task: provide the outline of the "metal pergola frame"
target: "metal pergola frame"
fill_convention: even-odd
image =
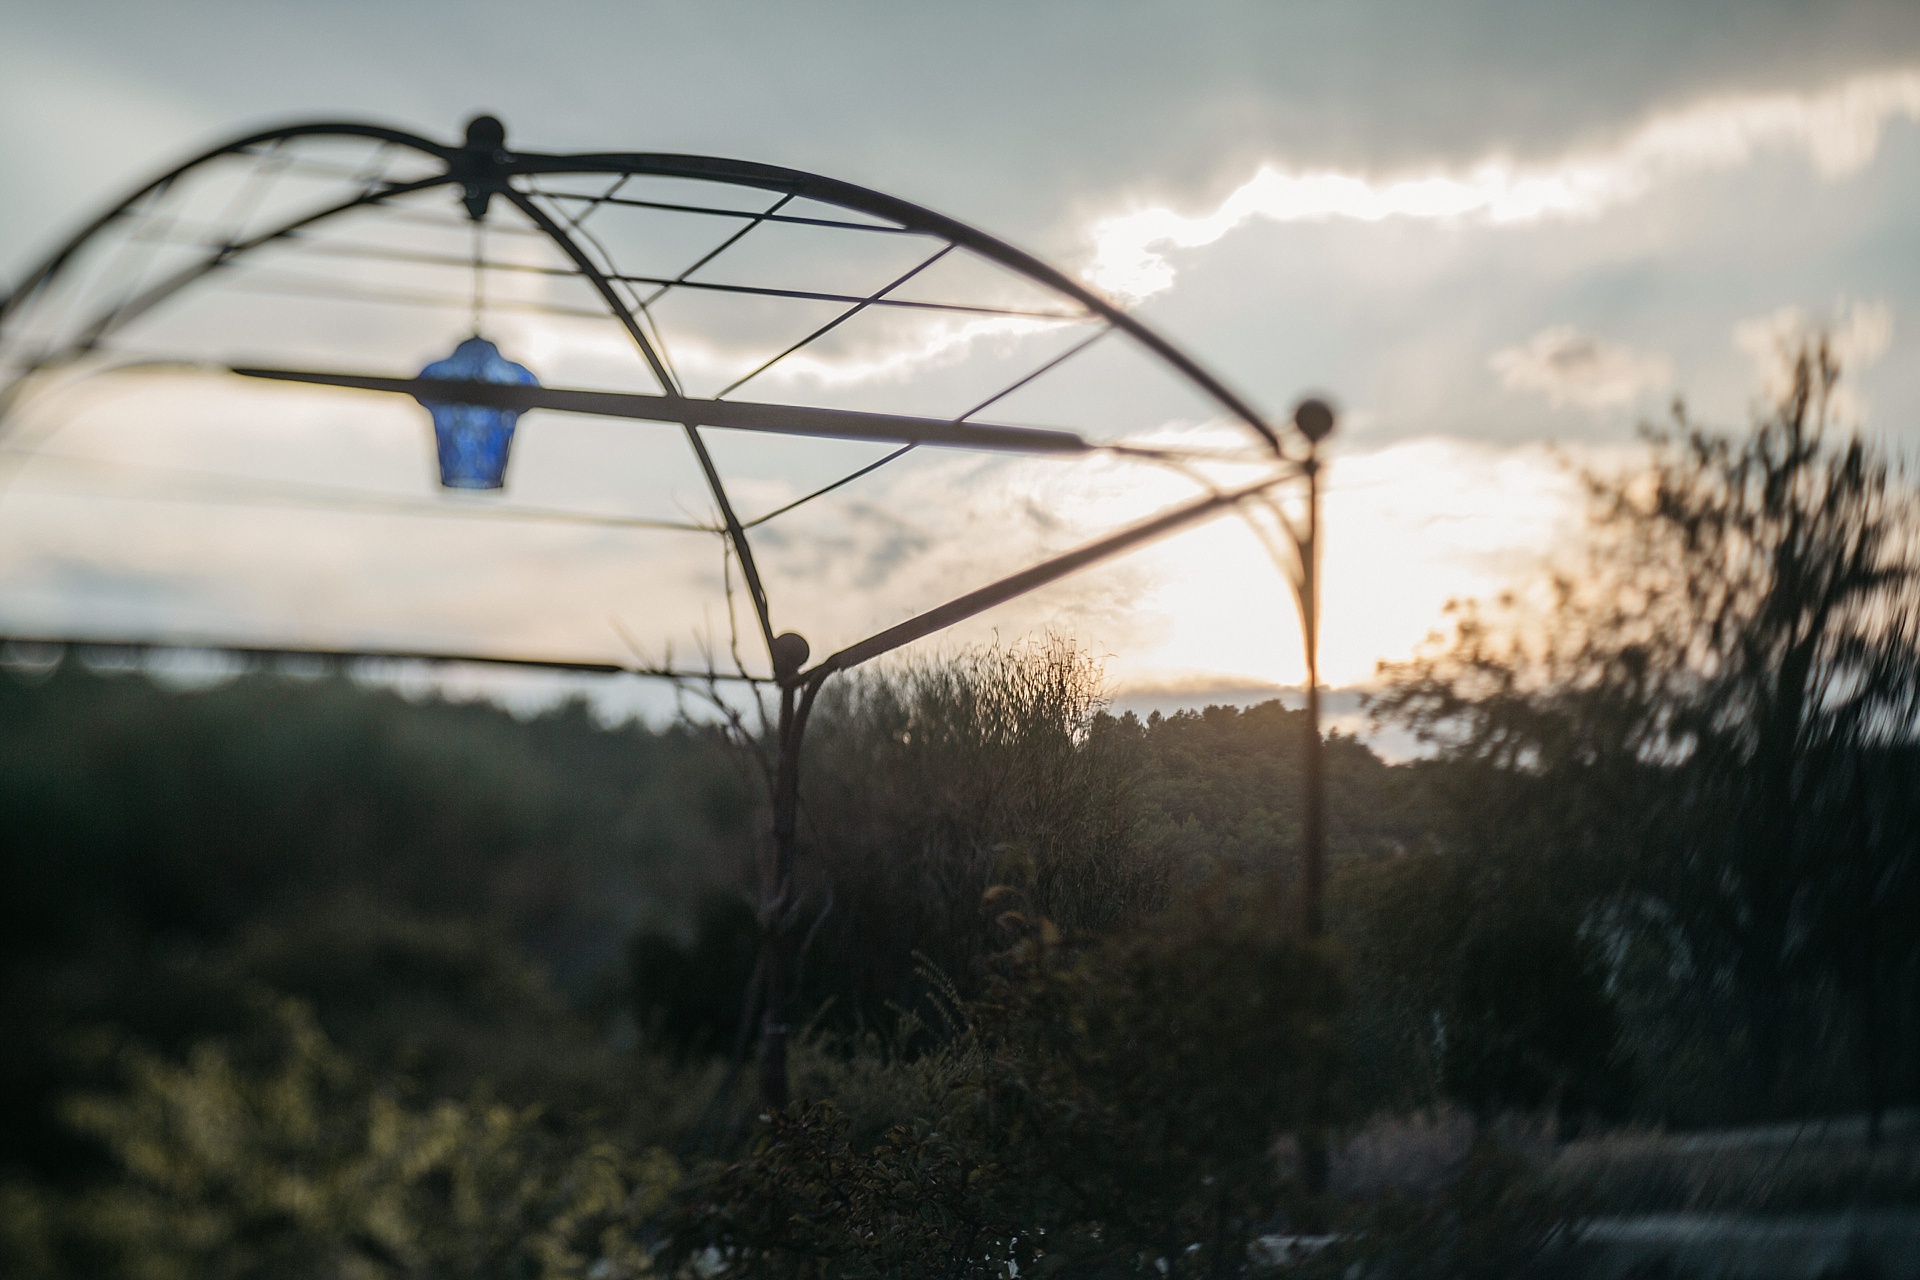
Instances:
[[[660,153],[551,154],[508,150],[500,122],[484,115],[470,122],[464,144],[448,145],[400,129],[363,122],[311,122],[254,132],[208,150],[139,187],[80,230],[0,300],[0,351],[9,326],[58,284],[89,244],[195,171],[225,157],[270,157],[301,138],[361,139],[427,159],[437,171],[401,182],[369,177],[354,195],[245,237],[212,241],[197,260],[92,316],[68,342],[35,354],[0,395],[0,433],[33,374],[85,358],[133,321],[257,248],[296,240],[328,219],[437,188],[454,188],[477,226],[497,199],[508,203],[561,252],[571,269],[519,267],[582,278],[629,337],[662,389],[659,395],[398,378],[311,370],[233,368],[235,374],[519,410],[533,409],[642,419],[681,426],[718,512],[720,533],[739,566],[772,670],[770,677],[527,656],[235,644],[212,637],[166,642],[135,638],[17,636],[16,643],[94,646],[136,652],[160,648],[215,649],[239,654],[486,663],[591,673],[626,672],[677,679],[738,679],[779,689],[776,759],[770,786],[770,856],[763,858],[760,913],[766,957],[761,1090],[771,1106],[788,1100],[785,1060],[791,958],[780,926],[792,884],[801,743],[815,698],[826,679],[1099,562],[1221,513],[1262,502],[1291,542],[1288,572],[1305,632],[1310,720],[1304,926],[1318,934],[1321,861],[1317,653],[1317,445],[1332,424],[1296,415],[1295,430],[1284,433],[1177,347],[1097,292],[1008,243],[940,213],[867,188],[802,171],[736,160]],[[1114,332],[1125,334],[1250,433],[1267,472],[1250,484],[1220,488],[940,605],[814,661],[801,636],[777,632],[748,534],[700,432],[705,427],[892,443],[895,453],[751,523],[772,518],[922,446],[1061,455],[1109,451],[1157,456],[1171,451],[1096,444],[1072,432],[980,422],[974,416]],[[1099,322],[1098,331],[955,418],[932,418],[730,400],[736,388],[868,307],[910,307]],[[717,289],[845,305],[838,317],[712,397],[689,397],[656,338],[648,307],[672,289]],[[781,223],[930,238],[943,246],[905,275],[868,295],[724,284],[688,278],[758,226]],[[738,229],[678,276],[627,274],[593,252],[578,224],[564,225],[537,197],[635,206],[733,220]],[[958,247],[1012,272],[1078,309],[1043,312],[925,302],[888,295]],[[621,182],[634,176],[695,180],[765,193],[775,202],[759,210],[621,199]],[[1309,493],[1307,523],[1302,529],[1268,500],[1275,487],[1303,478]],[[605,174],[614,184],[598,197],[537,190],[539,178]],[[798,199],[846,211],[846,220],[785,212]]]

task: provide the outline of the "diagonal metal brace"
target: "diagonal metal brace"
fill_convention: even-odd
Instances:
[[[946,603],[834,653],[799,677],[799,683],[816,684],[835,672],[849,669],[1106,559],[1210,517],[1298,476],[1298,469],[1290,467],[1250,484],[1214,493],[1165,512]]]

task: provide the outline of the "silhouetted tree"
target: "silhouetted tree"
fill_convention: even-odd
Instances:
[[[1914,493],[1882,452],[1832,426],[1838,367],[1824,342],[1798,352],[1791,387],[1743,439],[1702,430],[1677,406],[1671,426],[1648,432],[1654,453],[1645,471],[1587,478],[1592,502],[1587,555],[1577,572],[1554,579],[1544,608],[1509,598],[1494,610],[1464,609],[1449,644],[1390,672],[1380,712],[1412,723],[1456,760],[1486,765],[1509,796],[1533,795],[1559,836],[1542,852],[1567,864],[1560,882],[1589,904],[1649,894],[1677,928],[1687,962],[1707,984],[1724,980],[1740,994],[1761,1093],[1781,1105],[1808,1101],[1786,1096],[1795,998],[1838,985],[1878,1011],[1894,976],[1909,973],[1920,929],[1892,915],[1911,893],[1913,829],[1899,762],[1920,737],[1920,545]],[[1887,1018],[1879,1012],[1859,1019],[1857,1047],[1877,1064]]]

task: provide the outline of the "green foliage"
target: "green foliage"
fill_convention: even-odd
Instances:
[[[1463,611],[1449,642],[1390,672],[1379,712],[1412,724],[1445,750],[1450,787],[1438,816],[1450,853],[1502,875],[1502,897],[1571,915],[1607,953],[1618,1008],[1634,1014],[1636,1064],[1665,1113],[1697,1123],[1912,1098],[1920,1075],[1920,864],[1912,857],[1920,767],[1920,498],[1895,465],[1858,437],[1843,438],[1830,418],[1839,371],[1824,344],[1800,351],[1793,385],[1744,438],[1704,431],[1677,409],[1672,427],[1651,431],[1648,466],[1622,475],[1588,477],[1592,503],[1586,558],[1536,596]]]
[[[1298,760],[1305,716],[1274,701],[1245,710],[1222,706],[1141,721],[1104,712],[1099,666],[1069,643],[1051,639],[850,674],[828,686],[813,716],[802,783],[801,868],[806,904],[790,926],[808,939],[801,1004],[841,1031],[886,1027],[902,1008],[928,1013],[922,968],[929,964],[969,995],[978,993],[982,960],[999,946],[979,897],[995,881],[1018,881],[1028,908],[1071,932],[1123,928],[1165,907],[1175,892],[1229,873],[1271,880],[1285,890],[1293,873],[1299,815]],[[639,942],[650,977],[635,977],[640,1020],[680,1044],[694,1034],[716,1048],[731,1042],[739,1005],[700,988],[718,971],[746,977],[741,954],[746,914],[718,901],[702,908],[690,941],[658,929]],[[1390,768],[1354,739],[1334,737],[1328,747],[1331,846],[1336,865],[1423,844],[1422,781],[1414,771]]]
[[[529,719],[490,705],[412,699],[336,676],[305,681],[249,674],[210,688],[176,692],[138,675],[99,673],[71,660],[38,680],[0,673],[0,1036],[13,1050],[0,1058],[0,1166],[25,1165],[59,1178],[85,1177],[91,1161],[56,1125],[53,1099],[80,1081],[63,1047],[74,1027],[120,1025],[167,1052],[237,1029],[238,991],[255,980],[311,1001],[331,1034],[373,1070],[407,1070],[432,1088],[459,1095],[484,1075],[512,1096],[569,1108],[627,1086],[597,1031],[583,1035],[549,981],[576,1007],[617,996],[619,955],[637,920],[672,917],[706,885],[732,878],[748,847],[748,796],[725,756],[698,733],[600,727],[578,703]]]
[[[643,1049],[619,1053],[598,1024],[567,1006],[538,965],[497,928],[471,920],[419,919],[374,906],[343,904],[319,909],[304,919],[261,922],[226,946],[195,953],[186,967],[225,1008],[215,1026],[243,1026],[261,988],[296,999],[312,1010],[329,1039],[368,1076],[404,1084],[415,1098],[469,1097],[481,1090],[516,1108],[536,1107],[553,1123],[588,1123],[645,1143],[673,1141],[690,1121],[714,1072],[709,1063],[676,1064]],[[119,1024],[139,1027],[139,1019],[122,1017]]]
[[[97,674],[69,661],[39,681],[0,676],[0,907],[0,961],[69,953],[111,930],[138,941],[164,934],[214,942],[255,919],[342,895],[424,915],[489,917],[547,960],[564,987],[579,990],[615,955],[650,896],[677,897],[689,869],[705,866],[723,877],[737,864],[748,827],[749,800],[723,756],[694,733],[601,728],[578,702],[528,720],[489,704],[408,699],[337,676],[305,681],[250,675],[192,693],[171,692],[139,676]]]
[[[419,919],[373,905],[322,904],[305,917],[259,921],[220,947],[173,946],[101,955],[38,970],[15,969],[5,1008],[26,1033],[15,1042],[8,1066],[40,1095],[10,1100],[37,1128],[7,1135],[15,1150],[32,1151],[38,1170],[67,1184],[101,1172],[98,1156],[59,1121],[54,1100],[77,1087],[107,1088],[118,1078],[75,1044],[83,1028],[105,1025],[167,1057],[182,1055],[200,1041],[248,1034],[262,989],[297,998],[313,1011],[331,1041],[366,1073],[423,1098],[463,1097],[484,1086],[510,1106],[534,1106],[559,1119],[594,1115],[625,1132],[665,1139],[688,1120],[688,1094],[712,1073],[615,1051],[599,1028],[567,1007],[534,964],[499,930],[471,920]]]
[[[1543,916],[1505,916],[1497,926],[1469,933],[1458,952],[1456,985],[1450,996],[1442,1067],[1448,1094],[1490,1115],[1503,1111],[1563,1110],[1579,1114],[1617,1112],[1627,1092],[1618,1055],[1618,1018],[1604,990],[1604,968],[1593,947],[1562,921]]]
[[[1581,1116],[1618,1115],[1630,1098],[1620,1018],[1603,955],[1563,906],[1528,894],[1525,882],[1451,852],[1430,852],[1348,868],[1332,885],[1332,925],[1353,959],[1355,987],[1367,993],[1348,1020],[1349,1059],[1363,1060],[1353,1086],[1369,1107],[1423,1107],[1451,1098],[1488,1117],[1512,1110]]]
[[[83,1274],[161,1280],[264,1276],[600,1277],[651,1273],[641,1234],[678,1183],[677,1166],[658,1150],[631,1154],[604,1140],[551,1128],[535,1110],[475,1099],[412,1105],[388,1083],[369,1079],[335,1049],[303,1005],[280,999],[264,1010],[262,1033],[238,1042],[204,1041],[181,1063],[129,1045],[117,1055],[127,1083],[120,1093],[80,1095],[67,1103],[69,1121],[104,1145],[122,1176],[64,1202],[8,1203],[9,1234],[31,1244],[22,1251],[50,1276],[57,1257]]]
[[[738,893],[717,889],[702,897],[695,910],[691,943],[684,943],[663,928],[638,932],[628,946],[629,979],[636,1021],[648,1037],[681,1053],[728,1051],[737,1037],[754,984],[761,939],[757,915]]]
[[[1831,367],[1813,360],[1791,398],[1745,442],[1676,425],[1642,474],[1598,481],[1586,576],[1549,585],[1541,614],[1503,605],[1462,612],[1451,645],[1393,673],[1381,709],[1428,731],[1441,758],[1389,767],[1351,738],[1327,743],[1334,945],[1308,948],[1290,934],[1303,717],[1274,703],[1148,719],[1104,715],[1097,665],[1056,641],[836,679],[819,704],[802,771],[801,896],[784,924],[803,943],[792,1111],[756,1119],[722,1058],[752,1013],[757,922],[738,892],[751,848],[750,790],[707,730],[602,729],[578,706],[531,719],[351,684],[247,678],[191,695],[66,667],[40,683],[0,678],[0,1032],[11,1044],[0,1094],[0,1271],[24,1275],[639,1275],[649,1268],[791,1276],[1228,1275],[1275,1255],[1259,1238],[1310,1219],[1343,1232],[1304,1272],[1390,1276],[1523,1274],[1539,1265],[1565,1211],[1515,1151],[1485,1142],[1416,1189],[1308,1205],[1290,1180],[1289,1133],[1346,1117],[1430,1107],[1485,1137],[1509,1110],[1690,1119],[1906,1097],[1920,1076],[1919,744],[1901,736],[1920,706],[1912,493],[1869,449],[1822,435]],[[118,1056],[82,1061],[80,1028],[117,1026]],[[295,996],[260,1030],[260,990]],[[1839,1184],[1819,1170],[1768,1204]],[[56,1114],[86,1137],[53,1145]]]
[[[1137,721],[1128,715],[1103,727],[1136,739],[1139,762],[1134,796],[1142,811],[1142,839],[1201,876],[1218,871],[1285,877],[1295,874],[1301,816],[1300,756],[1305,732],[1305,715],[1274,700],[1243,709],[1220,705]],[[1334,733],[1324,746],[1330,860],[1337,865],[1421,847],[1430,839],[1431,824],[1421,771],[1388,766],[1357,740]]]
[[[966,1031],[942,1052],[955,1061],[926,1112],[862,1144],[831,1099],[765,1118],[748,1154],[696,1186],[673,1230],[675,1255],[715,1248],[746,1276],[1004,1276],[1011,1260],[1023,1275],[1238,1275],[1256,1236],[1271,1223],[1286,1191],[1275,1140],[1314,1111],[1315,1075],[1325,1071],[1331,1024],[1344,993],[1331,957],[1291,935],[1271,895],[1215,886],[1142,925],[1072,949],[1044,922],[1008,956],[981,1000],[965,1006]]]
[[[1329,1071],[1330,1026],[1346,995],[1334,956],[1296,936],[1287,899],[1265,887],[1216,882],[1185,898],[1171,911],[1065,962],[1051,958],[1044,931],[1024,945],[1037,954],[999,979],[978,1015],[1010,1074],[1003,1123],[1025,1126],[1060,1178],[1072,1180],[1098,1168],[1114,1188],[1113,1205],[1160,1206],[1146,1215],[1174,1221],[1196,1212],[1217,1232],[1222,1213],[1245,1225],[1248,1216],[1271,1212],[1275,1189],[1271,1142],[1310,1118],[1315,1078]]]
[[[925,999],[920,972],[927,963],[970,990],[993,940],[977,906],[987,886],[1013,873],[1020,876],[1038,909],[1072,930],[1123,925],[1164,904],[1169,868],[1136,840],[1137,812],[1131,793],[1136,764],[1131,741],[1097,729],[1101,681],[1097,664],[1069,643],[1046,640],[1027,647],[972,649],[941,663],[907,664],[854,675],[828,686],[814,712],[802,777],[801,874],[810,911],[795,927],[814,934],[805,962],[804,1003],[836,1002],[830,1016],[845,1025],[876,1025]]]

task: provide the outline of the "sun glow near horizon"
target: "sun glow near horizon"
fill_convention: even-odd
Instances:
[[[1369,683],[1381,663],[1405,660],[1444,623],[1449,600],[1493,595],[1533,574],[1578,528],[1580,505],[1575,467],[1565,455],[1540,445],[1504,449],[1433,437],[1333,459],[1324,489],[1321,580],[1321,680],[1331,686]],[[1266,548],[1238,519],[1223,519],[1142,553],[1149,582],[1138,600],[1137,633],[1131,646],[1108,642],[1110,677],[1121,686],[1300,685],[1305,673],[1298,617],[1290,590]]]

